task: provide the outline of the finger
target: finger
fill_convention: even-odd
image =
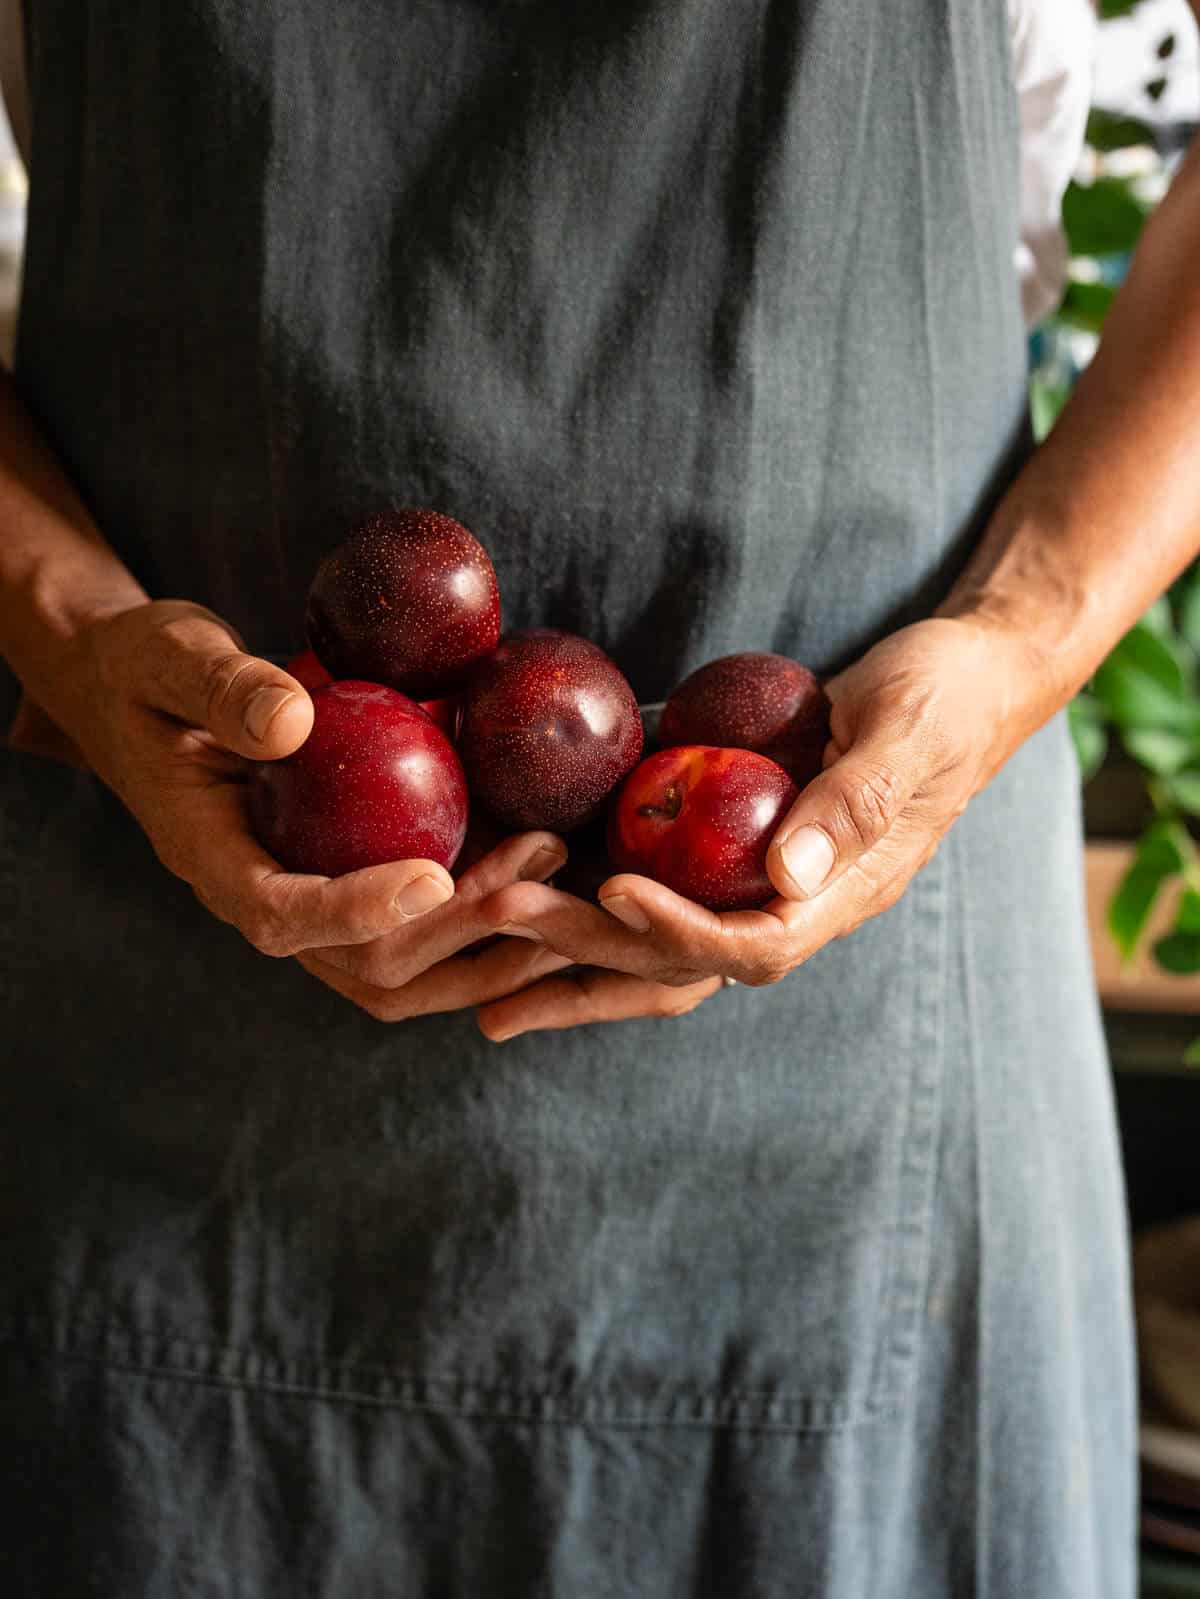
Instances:
[[[452,898],[455,884],[446,869],[432,860],[408,860],[362,869],[336,878],[289,873],[261,848],[247,827],[242,784],[231,782],[212,786],[174,808],[171,833],[165,842],[151,833],[163,864],[190,884],[203,904],[221,919],[234,925],[260,952],[279,957],[293,955],[306,948],[363,943],[384,936]]]
[[[520,881],[540,882],[560,868],[566,857],[565,845],[550,832],[535,832],[511,837],[476,864],[458,882],[455,895],[431,915],[373,941],[339,948],[325,946],[314,951],[323,962],[376,988],[398,988],[412,981],[419,973],[495,933],[479,909],[486,896],[508,884]]]
[[[594,1023],[607,1023],[643,1017],[681,1017],[722,989],[722,979],[713,977],[684,987],[672,987],[613,972],[583,969],[577,972],[545,978],[531,986],[480,1008],[477,1019],[481,1031],[493,1042],[502,1042],[530,1031],[568,1028]]]
[[[523,884],[503,889],[485,902],[482,912],[495,931],[548,944],[580,965],[599,966],[674,986],[683,986],[713,975],[728,975],[748,982],[769,981],[781,973],[788,956],[785,927],[765,912],[714,913],[645,878],[623,873],[602,885],[599,906],[543,885]]]
[[[562,868],[567,858],[567,845],[552,832],[540,830],[513,835],[490,850],[469,868],[458,881],[458,893],[466,899],[479,900],[509,884],[520,881],[543,882]]]
[[[418,1016],[470,1008],[507,994],[570,962],[552,951],[505,939],[481,952],[454,956],[438,963],[398,989],[381,988],[330,964],[312,951],[302,952],[295,957],[303,968],[379,1021],[394,1022]]]
[[[774,836],[767,855],[767,872],[775,889],[785,898],[806,899],[826,890],[853,865],[879,845],[897,821],[927,774],[928,754],[913,738],[900,734],[881,717],[866,722],[845,754],[833,760],[806,786]]]
[[[149,708],[166,712],[193,727],[204,728],[224,747],[252,760],[273,759],[289,755],[303,743],[311,729],[313,713],[310,697],[298,681],[272,663],[245,653],[236,634],[219,618],[202,607],[180,602],[159,602],[153,626],[139,638],[139,664],[145,686],[139,698]]]

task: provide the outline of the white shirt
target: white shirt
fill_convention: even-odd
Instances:
[[[1066,281],[1069,254],[1061,226],[1061,199],[1082,151],[1091,95],[1095,16],[1090,0],[1007,0],[1012,44],[1012,61],[1020,115],[1020,234],[1016,254],[1026,321],[1031,327],[1058,304]]]
[[[1061,198],[1081,153],[1090,94],[1094,19],[1092,0],[1007,0],[1012,48],[1012,63],[1021,123],[1021,202],[1020,237],[1015,246],[1026,320],[1031,326],[1057,303],[1065,283],[1068,255],[1059,220]],[[21,25],[21,0],[0,0],[0,85],[19,150],[27,157],[29,121]]]

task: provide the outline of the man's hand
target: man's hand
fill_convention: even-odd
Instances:
[[[1020,640],[966,618],[928,620],[895,633],[828,684],[833,731],[822,774],[805,788],[772,841],[767,869],[779,896],[755,911],[713,913],[645,877],[625,873],[609,878],[600,889],[601,908],[537,884],[504,888],[487,903],[486,914],[496,928],[540,944],[579,963],[625,974],[573,990],[565,977],[550,978],[481,1011],[480,1024],[490,1037],[508,1037],[538,1026],[567,1026],[615,1015],[662,1014],[671,988],[703,998],[721,976],[754,986],[776,982],[825,945],[893,905],[973,795],[984,786],[1030,728],[1028,707],[1038,694],[1038,668]]]
[[[88,713],[75,733],[83,758],[123,801],[146,833],[164,867],[189,884],[202,904],[270,957],[295,956],[310,973],[376,1016],[387,1019],[482,1004],[569,962],[552,951],[504,938],[479,953],[461,953],[495,932],[485,913],[488,895],[508,885],[547,878],[564,862],[565,847],[545,831],[510,837],[470,867],[457,885],[442,866],[431,860],[400,861],[331,878],[287,872],[259,845],[249,826],[244,799],[247,761],[283,758],[301,745],[312,727],[312,703],[303,687],[273,663],[247,655],[229,626],[201,606],[167,600],[138,605],[92,624],[79,665],[90,681]]]

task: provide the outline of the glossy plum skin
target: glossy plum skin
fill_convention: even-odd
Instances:
[[[458,746],[473,797],[501,824],[517,830],[545,828],[562,833],[580,826],[596,815],[613,788],[637,762],[643,748],[643,729],[635,695],[616,665],[599,647],[577,636],[551,628],[511,634],[473,673],[464,692]]]
[[[307,649],[286,662],[285,670],[311,693],[315,689],[335,681],[321,664],[313,650]],[[452,742],[456,735],[460,704],[460,696],[452,695],[444,698],[419,702],[420,708],[426,712]]]
[[[366,680],[385,684],[419,701],[445,697],[460,686],[476,662],[494,648],[500,636],[500,604],[496,575],[485,549],[466,528],[448,516],[419,507],[382,511],[321,560],[310,588],[306,616],[306,638],[320,661],[334,679]]]
[[[788,657],[766,652],[745,652],[716,659],[697,669],[675,688],[663,711],[658,730],[658,746],[704,744],[753,750],[779,763],[801,788],[821,772],[824,748],[830,737],[830,703],[815,673]]]
[[[641,762],[624,782],[610,815],[607,838],[610,859],[615,868],[653,878],[683,896],[713,910],[755,909],[777,896],[764,867],[768,846],[799,792],[787,773],[766,757],[742,749],[692,745],[664,749]]]
[[[450,869],[462,848],[468,820],[468,792],[460,761],[445,735],[414,701],[374,682],[339,681],[311,691],[315,721],[307,741],[292,755],[282,760],[254,763],[249,771],[248,800],[253,831],[266,850],[288,870],[334,877],[357,869],[403,859],[430,859]]]

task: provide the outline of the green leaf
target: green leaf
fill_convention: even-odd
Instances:
[[[1048,435],[1070,396],[1070,386],[1066,384],[1051,384],[1036,375],[1030,380],[1030,402],[1032,423],[1035,440],[1040,443]]]
[[[1183,871],[1194,858],[1195,850],[1185,827],[1177,821],[1167,818],[1156,820],[1146,829],[1138,843],[1135,855],[1135,864],[1158,871],[1163,875],[1171,875]]]
[[[1196,1039],[1186,1050],[1183,1059],[1185,1064],[1190,1065],[1200,1065],[1200,1039]]]
[[[1200,740],[1200,700],[1193,691],[1194,664],[1190,653],[1174,639],[1161,637],[1141,621],[1114,648],[1093,677],[1093,690],[1115,722],[1123,729],[1164,728]]]
[[[1180,897],[1176,912],[1174,930],[1179,933],[1194,935],[1200,935],[1200,893],[1190,887],[1185,887]]]
[[[1193,649],[1200,649],[1200,562],[1186,571],[1172,590],[1178,619],[1178,631]]]
[[[1132,956],[1163,885],[1171,877],[1182,871],[1194,852],[1186,832],[1176,821],[1161,820],[1152,823],[1139,841],[1134,859],[1118,885],[1107,908],[1107,925],[1123,960],[1128,961]]]
[[[1187,770],[1168,775],[1164,779],[1167,796],[1176,806],[1190,815],[1200,816],[1200,770]]]
[[[1169,690],[1126,660],[1110,657],[1097,670],[1094,680],[1096,691],[1116,723],[1126,729],[1169,729],[1188,735],[1200,735],[1200,715],[1180,695]]]
[[[1189,975],[1200,971],[1200,934],[1194,934],[1175,932],[1157,940],[1153,947],[1154,957],[1158,964],[1166,970],[1177,975]]]
[[[1097,333],[1101,332],[1116,292],[1115,288],[1105,283],[1073,282],[1069,283],[1056,315],[1060,321],[1070,326]]]
[[[1068,705],[1068,723],[1080,768],[1082,782],[1086,783],[1099,769],[1107,752],[1108,737],[1100,705],[1092,696],[1080,695]]]
[[[1200,740],[1190,738],[1183,734],[1165,729],[1130,727],[1122,733],[1122,743],[1129,754],[1142,765],[1155,774],[1171,778],[1200,754]]]
[[[1106,918],[1108,928],[1117,946],[1122,960],[1128,962],[1134,954],[1139,939],[1168,874],[1136,862],[1127,870],[1108,905]]]
[[[1186,693],[1192,688],[1194,663],[1189,652],[1179,649],[1169,625],[1164,632],[1156,630],[1156,613],[1153,608],[1124,637],[1117,646],[1125,659],[1173,693]]]
[[[1101,256],[1133,250],[1146,222],[1147,212],[1132,190],[1129,179],[1103,178],[1087,186],[1072,182],[1064,196],[1062,213],[1071,251],[1074,256]]]
[[[1101,109],[1094,109],[1089,113],[1086,135],[1086,143],[1097,151],[1104,152],[1144,145],[1156,146],[1156,137],[1153,129],[1144,121]]]
[[[1140,619],[1141,623],[1158,637],[1170,639],[1174,632],[1173,618],[1170,603],[1164,594],[1154,602]]]
[[[1131,13],[1140,4],[1142,0],[1099,0],[1099,15],[1102,20],[1112,20],[1123,17]]]

